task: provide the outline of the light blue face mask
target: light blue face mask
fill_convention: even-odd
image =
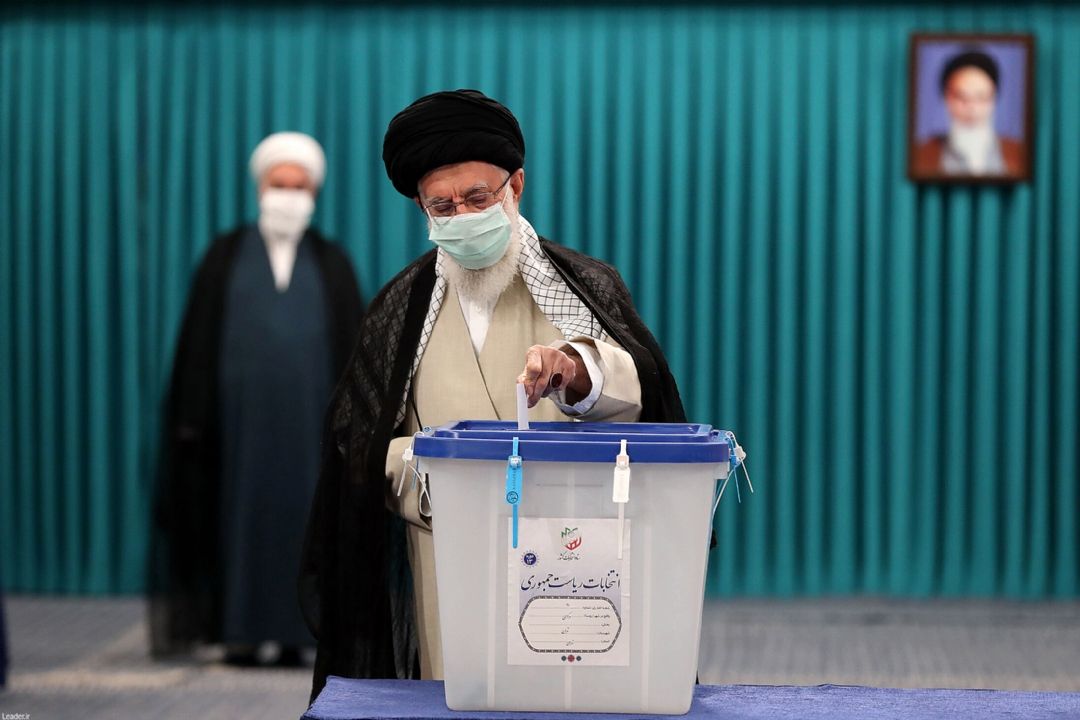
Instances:
[[[502,201],[480,212],[460,214],[440,221],[430,220],[429,239],[447,252],[453,260],[465,269],[478,270],[492,266],[504,255],[512,234],[512,225],[504,207],[505,200],[512,195],[508,187]]]

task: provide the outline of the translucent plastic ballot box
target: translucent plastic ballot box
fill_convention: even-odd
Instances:
[[[705,424],[533,423],[528,430],[500,421],[462,421],[418,434],[413,442],[414,476],[425,485],[431,507],[447,704],[451,709],[682,714],[689,709],[696,676],[704,588],[714,495],[734,459],[727,436]]]

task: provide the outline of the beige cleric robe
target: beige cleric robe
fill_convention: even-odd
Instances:
[[[535,303],[519,274],[497,302],[480,354],[475,353],[453,284],[449,286],[422,359],[414,376],[412,390],[417,412],[425,426],[434,427],[461,419],[516,419],[515,381],[524,366],[526,351],[534,344],[548,345],[564,338]],[[427,500],[407,479],[399,497],[392,492],[393,509],[408,521],[408,555],[414,583],[415,610],[420,649],[421,678],[443,679],[443,664],[435,578],[434,551]],[[605,384],[596,407],[604,406],[601,414],[586,413],[588,420],[633,422],[639,418],[641,408],[640,387],[630,354],[606,342],[588,340],[598,351]],[[386,465],[387,478],[395,492],[403,472],[402,454],[412,440],[411,435],[420,429],[411,402],[405,420],[406,437],[394,438],[389,447]],[[544,399],[529,411],[530,422],[564,420],[568,419],[550,399]]]

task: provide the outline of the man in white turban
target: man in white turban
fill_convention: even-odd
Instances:
[[[315,643],[301,618],[295,590],[306,509],[311,503],[319,467],[319,447],[324,410],[352,347],[362,311],[358,286],[347,256],[309,226],[327,166],[321,146],[309,136],[293,132],[271,134],[256,147],[249,163],[259,198],[259,218],[214,240],[196,272],[177,347],[164,424],[163,453],[157,498],[151,586],[152,645],[156,655],[188,649],[195,643],[225,643],[228,661],[246,665],[274,659],[280,664],[298,664],[302,649]]]

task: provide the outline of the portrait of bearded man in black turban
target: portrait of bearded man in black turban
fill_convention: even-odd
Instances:
[[[1029,35],[918,34],[912,37],[911,117],[909,123],[909,175],[915,180],[975,182],[997,182],[1028,179],[1031,173],[1031,100],[1033,40]]]

